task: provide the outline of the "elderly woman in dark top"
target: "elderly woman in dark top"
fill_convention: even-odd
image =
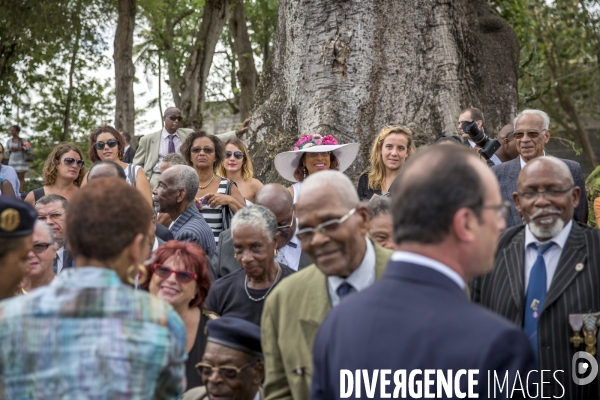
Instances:
[[[176,241],[172,240],[157,249],[154,254],[152,265],[148,266],[151,276],[149,286],[150,293],[167,302],[175,309],[185,324],[187,336],[186,351],[188,358],[186,365],[187,389],[200,386],[203,382],[195,369],[195,364],[201,361],[206,343],[205,329],[207,320],[216,317],[202,309],[203,303],[208,293],[211,282],[208,270],[208,263],[206,255],[202,248],[194,243]]]
[[[269,209],[258,205],[252,205],[239,210],[232,219],[232,231],[234,255],[242,268],[215,281],[211,287],[206,303],[206,308],[222,316],[226,315],[243,319],[259,325],[265,298],[281,280],[295,271],[288,267],[275,262],[274,257],[277,247],[279,236],[276,217]]]

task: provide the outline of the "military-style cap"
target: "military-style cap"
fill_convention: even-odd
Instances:
[[[9,196],[0,196],[0,237],[7,238],[24,236],[32,234],[38,215],[33,206],[25,202]]]
[[[260,327],[248,321],[239,318],[229,317],[222,317],[218,319],[207,321],[208,335],[207,341],[212,342],[257,356],[262,356],[262,351],[260,337]]]

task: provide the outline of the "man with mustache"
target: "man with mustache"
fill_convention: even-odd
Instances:
[[[501,193],[503,200],[511,202],[511,206],[506,221],[506,228],[522,224],[522,218],[512,202],[513,193],[517,188],[517,179],[521,170],[532,160],[546,155],[544,147],[550,138],[549,117],[544,111],[532,109],[525,109],[515,119],[513,137],[516,141],[516,146],[519,157],[492,167],[492,171],[496,174],[501,188]],[[580,201],[574,212],[574,219],[586,225],[588,217],[588,203],[585,188],[585,183],[580,164],[571,160],[560,159],[568,166],[576,186],[580,189]]]
[[[539,157],[527,163],[518,177],[517,190],[513,195],[516,208],[523,217],[526,224],[506,229],[500,238],[493,272],[472,282],[472,299],[498,313],[522,327],[529,338],[537,358],[540,370],[563,371],[556,374],[556,379],[544,379],[540,387],[544,396],[573,399],[590,399],[599,397],[597,381],[581,386],[574,383],[572,361],[574,354],[584,350],[594,355],[600,303],[600,231],[573,221],[574,211],[580,201],[581,191],[574,183],[571,171],[562,160],[552,157]]]

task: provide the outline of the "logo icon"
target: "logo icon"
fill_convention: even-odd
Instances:
[[[598,364],[595,358],[589,353],[584,351],[579,352],[575,353],[572,359],[572,379],[576,385],[586,385],[590,383],[597,377],[598,373]],[[580,377],[588,372],[589,370],[589,374],[587,377],[581,378]]]

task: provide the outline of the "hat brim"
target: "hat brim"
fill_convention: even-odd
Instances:
[[[350,144],[332,145],[319,145],[296,151],[289,151],[277,154],[274,160],[276,170],[285,179],[292,182],[297,182],[297,180],[294,176],[294,172],[298,166],[301,158],[304,153],[311,152],[324,152],[331,151],[337,158],[339,162],[339,171],[343,172],[351,165],[358,155],[359,147],[359,143],[348,143]]]

